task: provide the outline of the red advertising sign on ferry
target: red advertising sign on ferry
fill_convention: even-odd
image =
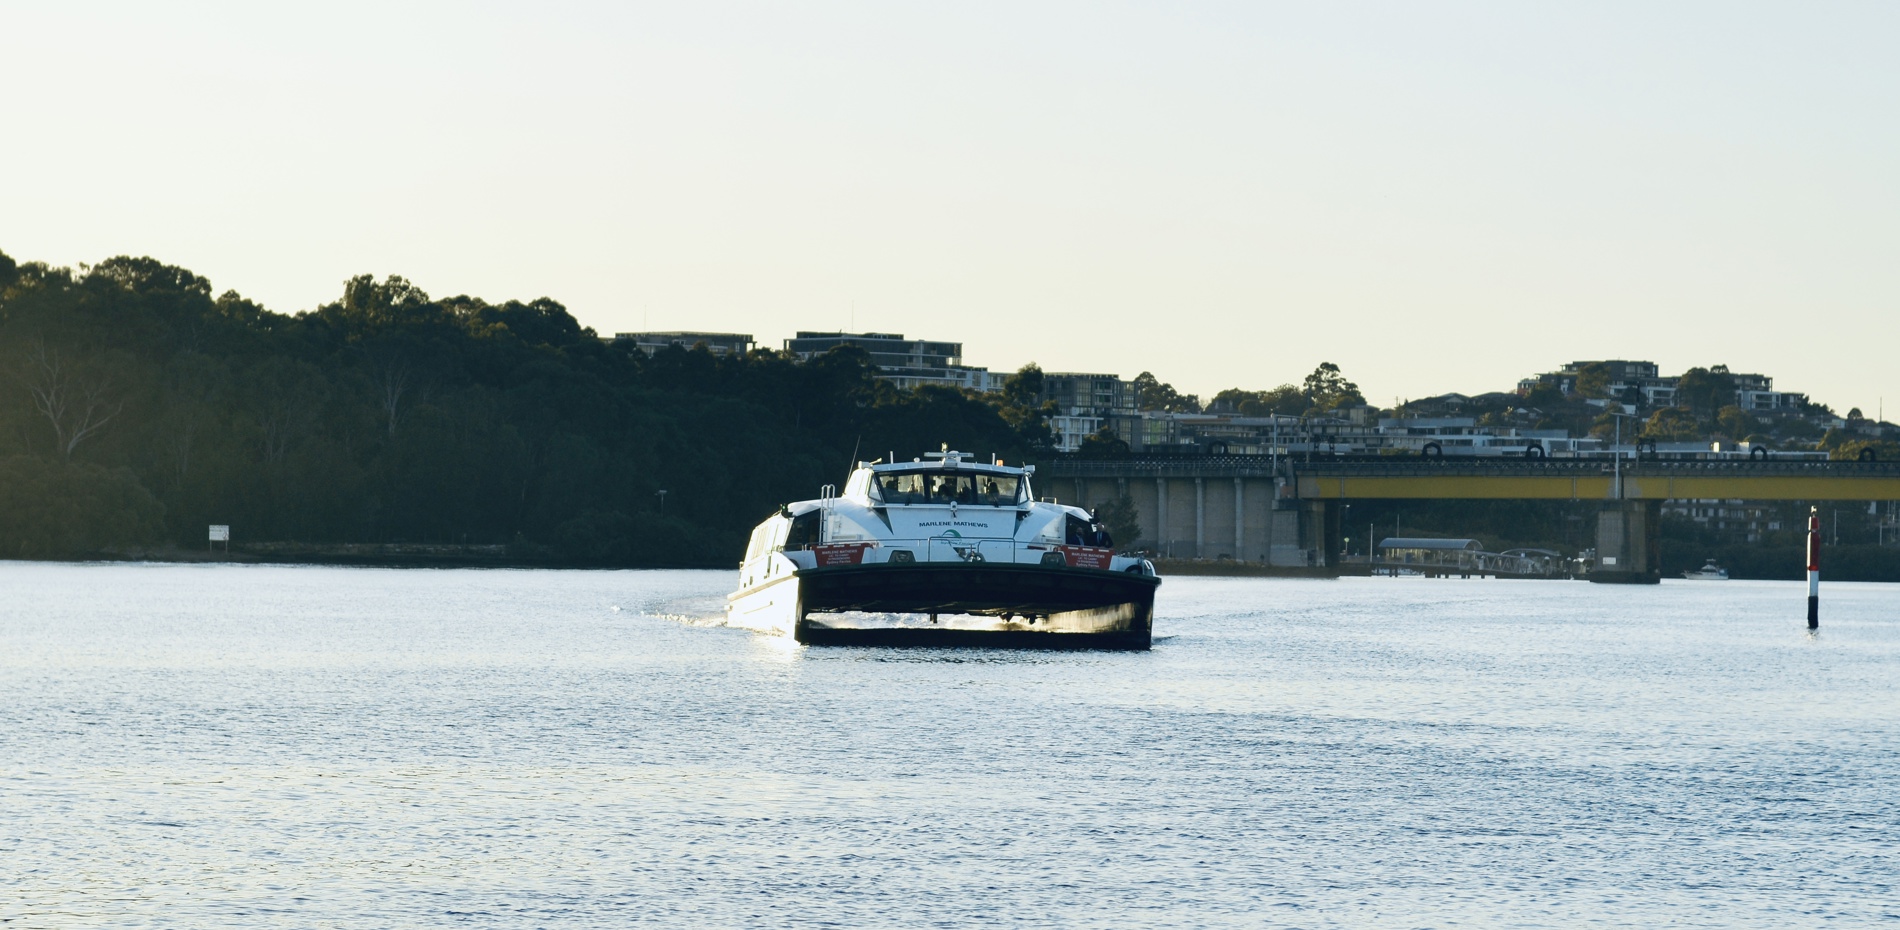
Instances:
[[[1056,547],[1063,552],[1069,566],[1103,569],[1110,569],[1113,550],[1109,548],[1064,545]]]
[[[815,554],[817,567],[852,564],[862,564],[865,550],[870,547],[870,543],[835,543],[811,546],[811,551]]]

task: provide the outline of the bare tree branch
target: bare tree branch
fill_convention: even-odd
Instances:
[[[394,356],[384,360],[381,366],[382,405],[386,418],[387,435],[394,437],[398,429],[403,412],[402,401],[410,380],[411,366],[400,356]]]
[[[66,362],[56,349],[49,349],[43,339],[35,339],[28,353],[25,370],[20,379],[32,398],[35,409],[48,420],[55,433],[55,446],[64,460],[70,460],[73,452],[81,443],[94,435],[123,410],[124,400],[114,398],[110,379],[104,376],[90,376]]]

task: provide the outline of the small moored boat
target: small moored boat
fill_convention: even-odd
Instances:
[[[1713,559],[1709,559],[1701,569],[1694,571],[1686,571],[1682,573],[1683,577],[1690,580],[1728,580],[1729,576],[1726,569],[1719,567]]]
[[[1031,490],[1032,468],[968,461],[965,454],[946,450],[908,463],[859,463],[838,495],[827,486],[820,498],[785,505],[753,531],[727,611],[728,625],[788,635],[805,644],[966,646],[1138,649],[1150,648],[1153,602],[1159,579],[1148,560],[1117,554],[1104,529],[1082,508],[1035,500]]]

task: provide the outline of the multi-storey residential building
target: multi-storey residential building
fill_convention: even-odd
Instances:
[[[1628,396],[1633,387],[1644,398],[1639,406],[1652,407],[1672,406],[1675,402],[1675,378],[1660,376],[1656,363],[1639,360],[1603,360],[1599,361],[1573,361],[1558,371],[1545,373],[1521,380],[1518,385],[1519,394],[1526,394],[1541,384],[1552,385],[1567,397],[1579,394],[1579,381],[1588,367],[1600,365],[1605,367],[1607,376],[1606,392],[1610,398],[1622,400]]]
[[[1138,446],[1138,413],[1134,386],[1112,374],[1057,372],[1047,372],[1043,374],[1042,402],[1056,404],[1057,412],[1051,419],[1059,451],[1075,451],[1084,439],[1107,427],[1131,447]]]
[[[795,337],[784,341],[784,350],[803,362],[839,346],[854,345],[866,351],[879,369],[879,377],[902,389],[925,385],[964,388],[985,392],[999,389],[1003,376],[993,374],[986,368],[961,365],[962,343],[907,339],[900,333],[831,333],[800,331]]]
[[[636,332],[615,334],[612,341],[616,343],[629,343],[635,348],[649,356],[670,346],[677,345],[689,350],[703,343],[714,356],[743,355],[750,351],[755,343],[753,337],[749,334],[667,331],[663,332]]]
[[[1579,394],[1579,381],[1586,367],[1601,365],[1606,367],[1608,376],[1606,392],[1611,399],[1622,400],[1628,398],[1632,388],[1641,393],[1642,402],[1636,406],[1647,408],[1674,406],[1677,402],[1677,376],[1660,376],[1656,364],[1646,361],[1608,360],[1571,362],[1558,371],[1545,373],[1521,380],[1518,385],[1519,394],[1526,394],[1540,385],[1554,386],[1566,396]],[[1798,409],[1807,401],[1804,394],[1774,390],[1772,378],[1762,374],[1725,372],[1735,385],[1734,404],[1747,411],[1773,411]]]
[[[1798,409],[1806,402],[1806,395],[1798,393],[1774,391],[1773,380],[1770,376],[1748,373],[1729,373],[1736,386],[1736,404],[1746,411],[1770,411]]]

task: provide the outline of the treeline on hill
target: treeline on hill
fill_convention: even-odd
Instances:
[[[712,565],[733,562],[750,528],[782,502],[813,497],[821,484],[840,482],[852,457],[917,456],[942,444],[1021,460],[1047,448],[1051,437],[1038,401],[1040,371],[1027,366],[996,396],[927,387],[903,392],[880,380],[864,352],[848,347],[802,364],[771,350],[728,359],[678,347],[650,357],[605,343],[551,299],[493,304],[468,296],[434,299],[401,278],[349,280],[337,301],[294,315],[275,314],[182,268],[145,258],[116,257],[77,271],[0,256],[0,558],[74,557],[204,544],[207,524],[228,524],[241,542],[508,544],[517,555],[573,565]]]
[[[1339,366],[1331,362],[1322,362],[1298,385],[1288,383],[1266,390],[1232,388],[1221,391],[1204,404],[1198,395],[1180,393],[1170,383],[1161,382],[1150,372],[1141,372],[1133,381],[1139,410],[1177,413],[1237,414],[1243,416],[1320,416],[1332,414],[1342,408],[1366,403],[1358,386],[1346,378]]]

